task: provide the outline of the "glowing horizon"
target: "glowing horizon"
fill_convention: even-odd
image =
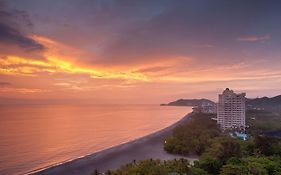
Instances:
[[[215,100],[218,92],[227,87],[240,91],[247,92],[248,97],[265,96],[272,96],[281,94],[280,45],[281,27],[278,23],[280,13],[278,9],[280,2],[269,2],[255,3],[239,1],[225,3],[209,1],[196,2],[144,1],[135,2],[119,1],[80,1],[65,1],[48,3],[43,1],[29,0],[25,3],[19,0],[0,1],[0,20],[0,98],[24,99],[67,100],[85,100],[101,103],[163,103],[180,98],[209,98]],[[75,6],[81,9],[78,14]],[[60,9],[58,3],[65,9]],[[220,20],[222,16],[226,17]]]

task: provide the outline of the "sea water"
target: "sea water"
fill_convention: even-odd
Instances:
[[[0,174],[24,174],[28,172],[50,166],[96,152],[146,135],[166,127],[174,123],[179,120],[192,110],[190,107],[177,107],[153,105],[0,105]]]

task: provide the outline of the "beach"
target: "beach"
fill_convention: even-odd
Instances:
[[[135,160],[137,161],[140,160],[153,158],[154,159],[169,160],[167,159],[184,158],[188,159],[191,161],[198,159],[196,156],[190,156],[186,157],[178,155],[174,155],[166,153],[163,148],[163,144],[166,138],[172,131],[175,127],[190,120],[191,113],[185,116],[180,120],[172,125],[154,133],[148,135],[129,142],[112,147],[89,155],[73,160],[49,167],[45,169],[34,172],[28,174],[41,175],[89,175],[96,169],[102,172],[119,168],[119,167]]]

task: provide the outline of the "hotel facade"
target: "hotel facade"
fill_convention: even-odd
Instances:
[[[222,130],[234,128],[244,130],[246,125],[245,124],[245,99],[246,93],[242,93],[238,94],[234,93],[234,91],[228,88],[225,89],[221,95],[220,93],[218,97],[217,112],[217,122],[220,126]]]

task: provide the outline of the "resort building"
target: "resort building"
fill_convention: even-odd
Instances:
[[[216,103],[205,102],[201,102],[203,103],[199,105],[193,107],[193,112],[198,113],[214,114],[218,111],[217,110]]]
[[[234,91],[228,88],[225,89],[222,94],[219,94],[218,98],[217,113],[217,122],[220,126],[222,130],[233,128],[244,130],[245,128],[245,99],[246,93],[242,93],[238,94],[234,93]]]
[[[215,114],[217,111],[216,103],[204,102],[201,104],[201,111],[202,113]]]

